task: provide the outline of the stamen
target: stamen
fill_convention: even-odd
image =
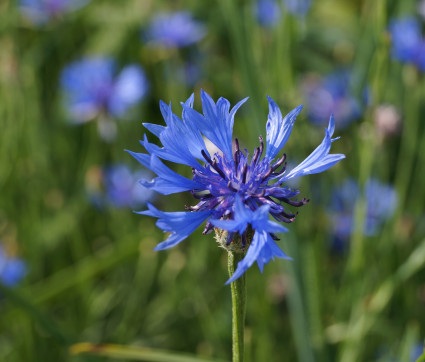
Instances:
[[[230,180],[227,184],[227,186],[231,191],[235,192],[239,191],[235,188],[234,188],[231,181]]]
[[[277,214],[279,214],[283,211],[283,207],[268,197],[258,197],[256,201],[262,204],[262,205],[266,204],[271,206],[271,210],[275,210],[273,212]]]
[[[264,146],[264,145],[262,136],[259,137],[260,143],[260,158],[263,152]]]
[[[212,164],[212,166],[218,173],[223,179],[226,179],[226,177],[224,173],[217,164],[217,159],[215,158]]]
[[[235,172],[237,173],[239,162],[240,157],[239,154],[240,153],[239,142],[237,138],[234,139],[235,147],[234,157],[235,165]]]
[[[259,198],[264,196],[266,191],[265,189],[262,189],[260,193],[255,194],[251,194],[251,197]]]
[[[244,251],[247,244],[247,242],[246,231],[242,233],[241,238],[241,242],[243,249]]]
[[[280,214],[278,214],[272,213],[273,216],[279,221],[281,221],[287,223],[291,223],[295,221],[295,218],[287,218]]]
[[[235,153],[240,150],[239,146],[239,142],[237,138],[234,139],[235,147]]]
[[[292,206],[296,207],[300,207],[306,204],[311,200],[304,198],[300,201],[296,201],[290,200],[286,198],[281,198],[279,199],[286,203]]]
[[[260,154],[260,149],[257,147],[254,153],[253,157],[251,161],[251,166],[255,165],[257,162],[258,158]]]
[[[190,191],[190,192],[194,198],[201,200],[205,200],[213,197],[213,195],[209,193],[207,194],[201,194],[197,195],[195,191]]]
[[[262,176],[262,181],[266,180],[272,173],[272,167],[270,167],[266,173]]]
[[[206,153],[204,150],[201,150],[201,153],[207,162],[212,166],[214,170],[216,170],[219,175],[224,179],[226,179],[226,177],[222,170],[217,166],[217,161],[218,160],[214,159],[214,163],[211,159]]]
[[[247,163],[246,162],[242,170],[242,183],[245,184],[246,180],[247,173],[248,167]]]
[[[275,163],[272,167],[272,171],[275,171],[277,169],[285,162],[286,158],[286,154],[283,154],[282,158]]]
[[[298,215],[298,211],[296,214],[288,213],[284,212],[286,211],[282,211],[281,214],[287,218],[290,219],[294,218]]]
[[[193,206],[189,206],[185,205],[185,209],[191,211],[199,211],[207,202],[203,200],[202,201],[197,204],[198,205]]]
[[[204,150],[201,150],[201,153],[202,155],[209,164],[212,165],[212,161],[211,159]]]
[[[285,162],[282,169],[280,171],[274,172],[271,174],[274,176],[281,175],[286,171],[287,163]]]
[[[233,238],[235,234],[235,232],[228,232],[227,237],[226,244],[228,247],[233,240]]]
[[[274,241],[279,241],[280,239],[273,233],[269,233],[269,234],[272,238]]]
[[[213,230],[214,226],[212,223],[208,222],[207,222],[205,227],[202,233],[204,235],[208,234]]]
[[[234,154],[235,168],[235,172],[236,174],[238,170],[240,155],[239,157],[240,151],[238,150],[236,150]]]

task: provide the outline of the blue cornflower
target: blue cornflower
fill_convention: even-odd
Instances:
[[[410,361],[413,362],[417,362],[424,352],[424,344],[422,343],[416,343],[412,348],[411,346],[410,355]]]
[[[238,278],[256,261],[260,269],[274,257],[290,258],[281,251],[274,240],[278,240],[275,233],[288,231],[282,226],[269,220],[269,214],[278,222],[292,223],[297,215],[289,211],[287,207],[299,207],[309,202],[304,198],[300,202],[292,199],[299,194],[298,190],[283,186],[285,182],[295,177],[322,172],[331,167],[346,156],[339,154],[329,154],[334,130],[334,118],[331,116],[323,141],[301,164],[286,172],[285,155],[274,161],[290,136],[296,117],[302,109],[300,105],[284,117],[276,103],[269,97],[269,113],[266,128],[267,135],[265,149],[262,137],[259,145],[250,158],[247,151],[242,151],[236,138],[232,146],[233,125],[235,113],[247,99],[242,100],[231,109],[229,101],[221,97],[216,103],[207,93],[201,91],[203,114],[199,113],[193,109],[194,94],[183,105],[182,119],[172,113],[171,107],[160,101],[160,108],[167,126],[152,124],[143,124],[148,130],[160,139],[163,147],[150,143],[145,135],[141,143],[148,153],[128,152],[143,165],[159,176],[150,181],[141,181],[142,185],[164,195],[185,191],[189,191],[200,202],[194,206],[186,206],[187,212],[163,212],[148,203],[148,210],[139,213],[158,218],[157,226],[171,234],[167,239],[156,246],[155,250],[163,250],[174,246],[186,238],[208,219],[203,234],[209,233],[216,227],[227,231],[227,237],[222,246],[241,252],[248,248],[247,253],[228,283]],[[186,165],[192,167],[193,179],[186,178],[169,169],[159,158],[169,161]],[[210,155],[205,145],[204,137],[212,142],[221,152]]]
[[[338,124],[342,129],[360,117],[362,108],[360,103],[350,92],[350,73],[346,70],[331,73],[322,78],[318,77],[306,77],[303,82],[303,91],[307,102],[309,117],[313,123],[321,125],[326,124],[328,115],[332,113],[338,121]]]
[[[148,200],[152,199],[153,193],[151,190],[141,186],[138,182],[141,179],[145,179],[146,177],[150,177],[149,172],[141,171],[134,172],[125,165],[123,164],[116,165],[105,168],[103,176],[103,181],[105,188],[107,202],[117,208],[126,207],[136,208],[146,204]]]
[[[206,34],[206,30],[203,24],[193,19],[191,14],[185,10],[180,12],[170,13],[161,13],[156,15],[153,19],[144,37],[148,41],[156,45],[160,45],[166,48],[176,48],[185,47],[201,40]]]
[[[28,18],[33,24],[43,24],[52,19],[58,18],[62,14],[78,9],[87,4],[90,0],[19,0],[19,6],[21,11],[27,19]]]
[[[6,254],[4,249],[0,244],[0,280],[3,285],[10,287],[15,285],[25,276],[26,270],[25,263],[21,260],[15,257],[10,256]]]
[[[256,17],[259,24],[266,27],[270,27],[277,24],[281,19],[281,11],[277,0],[257,0],[254,6],[254,13]]]
[[[311,0],[283,0],[283,3],[288,12],[294,15],[301,17],[305,17],[309,10],[311,6]]]
[[[364,235],[369,236],[373,236],[377,234],[382,223],[390,218],[394,213],[397,206],[397,194],[393,187],[382,183],[375,179],[369,179],[365,185],[364,192],[364,196],[367,203],[366,208]],[[347,240],[353,232],[354,212],[355,205],[360,193],[360,189],[357,183],[351,179],[347,179],[335,192],[332,199],[333,221],[333,229],[335,238],[333,242],[333,248],[340,250],[345,249]]]
[[[111,206],[115,208],[124,208],[122,207],[138,208],[144,205],[153,198],[153,191],[141,186],[138,182],[141,179],[145,179],[152,176],[150,172],[141,170],[134,172],[125,164],[114,164],[103,168],[95,166],[88,169],[86,175],[86,192],[91,202],[97,207],[101,209],[107,206]]]
[[[123,68],[118,75],[114,59],[102,57],[96,57],[94,58],[85,58],[75,62],[67,66],[62,73],[61,81],[65,97],[66,107],[75,122],[85,122],[92,119],[102,113],[108,114],[114,117],[123,117],[130,107],[140,101],[146,94],[148,87],[148,82],[145,74],[142,68],[137,65],[129,65]]]
[[[393,58],[399,61],[415,65],[419,68],[423,70],[425,69],[425,43],[421,31],[421,26],[418,20],[413,17],[406,17],[404,18],[392,20],[389,26],[389,30],[391,35],[392,45],[391,54]]]

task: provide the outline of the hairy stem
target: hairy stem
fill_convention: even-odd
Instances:
[[[232,307],[232,340],[233,362],[243,362],[244,346],[244,333],[245,317],[246,295],[246,288],[245,273],[239,278],[231,283]],[[236,270],[238,262],[242,260],[245,255],[242,253],[228,251],[228,266],[229,274],[231,277]]]

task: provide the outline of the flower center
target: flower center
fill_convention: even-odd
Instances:
[[[264,147],[262,136],[260,138],[260,145],[255,150],[251,159],[247,150],[241,150],[237,138],[234,142],[234,147],[233,159],[229,160],[224,156],[216,153],[212,159],[205,151],[201,151],[207,165],[200,169],[193,169],[193,180],[205,186],[200,190],[192,190],[192,195],[201,201],[195,206],[185,206],[188,210],[193,211],[214,210],[214,218],[233,218],[233,205],[236,194],[240,196],[245,205],[254,211],[262,205],[270,205],[270,213],[276,220],[288,223],[295,221],[296,214],[289,212],[283,204],[295,207],[302,206],[310,200],[293,201],[289,200],[300,192],[271,182],[272,182],[286,171],[285,154],[276,163],[267,157],[262,158]],[[208,221],[204,233],[209,233],[214,227]]]

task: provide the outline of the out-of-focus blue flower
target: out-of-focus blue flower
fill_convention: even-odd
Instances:
[[[216,103],[207,93],[201,91],[203,114],[199,113],[193,109],[194,94],[183,105],[182,119],[173,113],[170,106],[160,101],[160,107],[166,126],[154,124],[143,124],[147,129],[161,140],[163,147],[150,143],[145,135],[141,143],[148,153],[128,152],[143,165],[159,176],[150,181],[141,181],[143,186],[165,195],[188,191],[199,201],[197,205],[188,207],[189,212],[163,212],[148,204],[149,210],[140,213],[158,218],[157,226],[171,234],[166,240],[158,244],[155,250],[161,250],[173,247],[186,238],[208,219],[203,234],[209,233],[216,227],[227,231],[227,240],[223,246],[237,248],[241,251],[248,248],[246,256],[240,263],[228,283],[238,278],[256,261],[261,271],[265,264],[275,257],[288,258],[279,248],[273,240],[278,240],[275,233],[288,231],[282,225],[268,220],[270,215],[278,222],[292,223],[297,215],[289,211],[287,207],[299,207],[307,203],[306,198],[299,201],[293,200],[300,192],[283,185],[289,180],[300,176],[324,172],[346,156],[339,154],[330,154],[331,143],[337,139],[332,139],[335,127],[333,116],[331,116],[323,141],[306,159],[286,173],[285,155],[274,161],[289,138],[297,115],[301,112],[302,106],[297,107],[284,117],[276,103],[269,97],[269,113],[266,128],[266,149],[260,136],[260,146],[255,149],[251,157],[239,147],[237,138],[232,145],[233,126],[235,113],[246,100],[242,100],[231,109],[229,101],[221,97]],[[192,167],[193,179],[189,179],[173,172],[160,159],[186,165]],[[203,136],[209,140],[221,151],[211,155],[206,148]],[[251,241],[251,229],[254,233]]]
[[[360,189],[357,183],[353,179],[348,179],[334,192],[332,203],[333,217],[334,245],[334,249],[345,250],[347,240],[353,232],[354,210],[357,200],[360,194]],[[366,210],[364,235],[368,236],[372,236],[377,234],[382,223],[392,216],[397,206],[397,194],[393,187],[381,183],[375,179],[371,179],[365,184],[364,197],[367,203]]]
[[[169,14],[163,13],[158,14],[154,17],[144,38],[153,44],[162,46],[166,48],[176,48],[185,47],[201,40],[206,34],[206,30],[203,24],[193,19],[192,15],[188,12],[182,11]]]
[[[130,65],[123,68],[120,73],[117,73],[116,65],[113,59],[98,57],[96,58],[86,58],[75,62],[66,67],[62,73],[61,82],[65,98],[65,105],[73,121],[79,123],[86,122],[102,114],[114,117],[123,117],[129,108],[141,100],[145,95],[148,89],[148,82],[145,74],[142,68],[137,65]]]
[[[145,179],[151,176],[149,172],[143,171],[132,172],[127,165],[122,164],[111,166],[106,168],[104,172],[103,180],[105,187],[107,201],[116,208],[126,207],[137,208],[145,205],[147,201],[152,199],[153,191],[145,187],[142,186],[137,182],[141,179]]]
[[[20,281],[24,276],[26,272],[25,264],[22,260],[15,257],[8,256],[3,248],[0,244],[0,280],[2,284],[9,287],[13,286],[20,282]]]
[[[410,63],[416,63],[424,46],[421,30],[421,26],[418,20],[412,17],[407,17],[405,18],[392,20],[389,26],[389,30],[391,35],[392,45],[391,55],[397,60]]]
[[[117,208],[129,207],[135,209],[145,205],[145,203],[153,198],[153,191],[140,185],[138,181],[152,176],[148,171],[138,171],[134,172],[127,166],[123,164],[117,164],[102,168],[94,166],[87,171],[86,176],[86,191],[88,196],[91,201],[97,208],[101,209],[107,206],[111,206]]]
[[[259,24],[266,27],[270,27],[276,24],[280,21],[282,16],[280,7],[277,0],[257,0],[254,6],[254,12],[256,17]]]
[[[302,17],[306,16],[311,6],[311,0],[283,0],[283,3],[288,12],[294,15]]]
[[[309,118],[315,123],[321,125],[325,124],[327,117],[330,113],[334,114],[338,124],[341,128],[345,127],[353,121],[360,117],[362,108],[360,103],[355,97],[350,94],[350,73],[347,71],[339,71],[328,75],[322,78],[311,76],[305,78],[302,86],[304,95],[308,106]]]
[[[413,347],[410,352],[410,360],[411,362],[415,362],[421,357],[424,352],[424,345],[421,343],[416,343]]]
[[[37,24],[42,24],[47,22],[60,16],[65,13],[78,9],[87,4],[90,0],[19,0],[19,6],[21,11],[25,17],[29,19],[32,23]]]

